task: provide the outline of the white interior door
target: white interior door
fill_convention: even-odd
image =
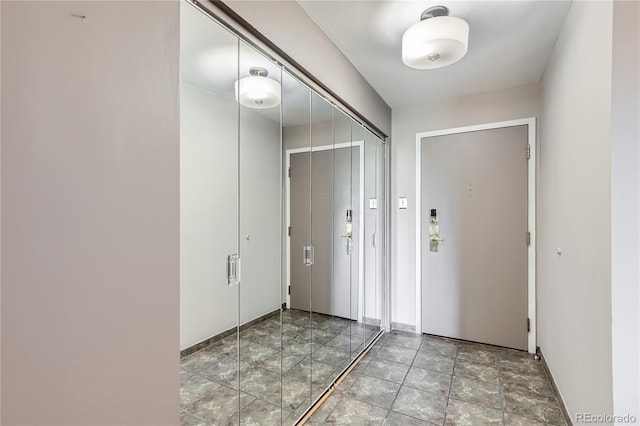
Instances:
[[[421,193],[422,331],[426,333],[527,350],[527,243],[528,185],[526,152],[527,140],[527,125],[423,138],[421,144]],[[435,244],[430,242],[430,218],[431,208],[437,211],[440,241]]]

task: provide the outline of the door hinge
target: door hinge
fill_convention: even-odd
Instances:
[[[530,318],[527,318],[527,332],[530,332],[531,330],[531,323]]]
[[[291,293],[291,287],[289,284],[288,289],[288,295],[292,294]]]
[[[528,230],[526,233],[526,242],[527,246],[530,246],[531,242],[531,234]]]
[[[289,226],[288,229],[288,236],[291,236],[291,226]]]
[[[531,157],[531,148],[530,144],[527,144],[526,149],[526,158],[528,161]]]
[[[290,179],[291,175],[291,167],[289,167],[288,170],[288,176]]]

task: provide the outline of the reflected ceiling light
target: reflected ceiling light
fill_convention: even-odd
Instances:
[[[402,60],[407,66],[417,69],[434,69],[446,66],[458,61],[466,54],[468,47],[469,26],[467,22],[462,19],[448,16],[449,10],[443,6],[434,6],[424,11],[421,17],[421,21],[413,25],[404,32],[402,39]]]
[[[265,109],[274,107],[280,104],[281,100],[281,85],[276,81],[267,77],[268,72],[265,68],[259,67],[253,67],[249,69],[250,75],[234,82],[236,100],[242,105],[250,108],[261,109]]]

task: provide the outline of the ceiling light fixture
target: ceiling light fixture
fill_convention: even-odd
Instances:
[[[265,109],[274,107],[280,104],[281,100],[281,86],[279,82],[267,77],[268,72],[265,68],[259,67],[253,67],[249,69],[250,75],[234,82],[236,100],[242,105],[250,108],[261,109]]]
[[[417,69],[434,69],[444,67],[458,61],[466,54],[468,47],[469,26],[467,22],[462,19],[448,16],[449,10],[443,6],[434,6],[424,11],[421,16],[421,21],[413,25],[404,32],[402,39],[402,60],[407,66]]]

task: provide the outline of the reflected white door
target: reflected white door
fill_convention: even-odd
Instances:
[[[424,138],[421,145],[422,261],[422,332],[524,350],[527,350],[527,201],[527,162],[526,157],[527,125]],[[435,252],[430,241],[430,209],[437,209],[440,241]]]

